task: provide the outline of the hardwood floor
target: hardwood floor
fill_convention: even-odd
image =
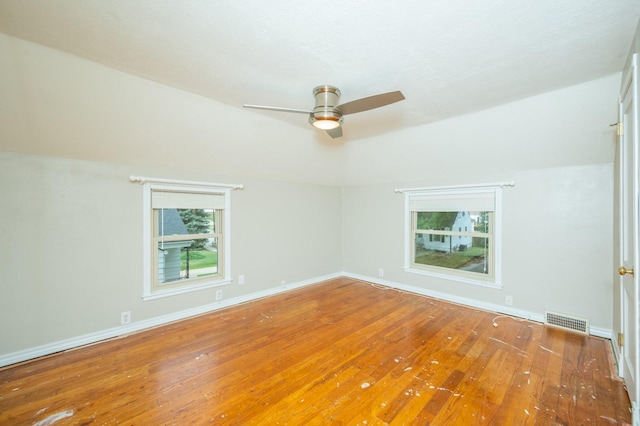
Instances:
[[[203,424],[266,425],[348,424],[353,425],[619,425],[631,422],[630,405],[623,383],[613,377],[607,341],[381,287],[346,278],[341,278],[290,292],[5,369],[0,371],[0,425],[100,424],[171,425]]]

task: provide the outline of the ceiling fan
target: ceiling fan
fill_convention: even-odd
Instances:
[[[315,106],[312,111],[306,110],[258,105],[243,104],[243,107],[284,112],[300,113],[309,114],[309,122],[315,127],[326,131],[328,135],[334,138],[338,138],[342,136],[342,131],[343,115],[361,112],[385,106],[406,99],[401,91],[395,91],[362,98],[345,103],[339,105],[339,99],[341,94],[340,90],[336,87],[328,85],[324,85],[313,88],[313,93],[315,100]]]

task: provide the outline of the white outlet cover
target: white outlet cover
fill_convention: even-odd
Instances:
[[[121,325],[128,324],[131,322],[131,312],[129,311],[124,311],[126,312],[121,312]]]

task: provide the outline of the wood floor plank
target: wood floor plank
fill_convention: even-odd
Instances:
[[[0,370],[0,424],[16,425],[49,424],[117,424],[324,425],[491,425],[622,424],[630,422],[629,402],[624,386],[611,369],[609,342],[494,313],[472,309],[347,278],[341,278],[234,307]]]

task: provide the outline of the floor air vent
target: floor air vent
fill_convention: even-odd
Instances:
[[[581,333],[589,334],[589,321],[585,319],[562,314],[549,311],[545,311],[545,324],[546,324]]]

